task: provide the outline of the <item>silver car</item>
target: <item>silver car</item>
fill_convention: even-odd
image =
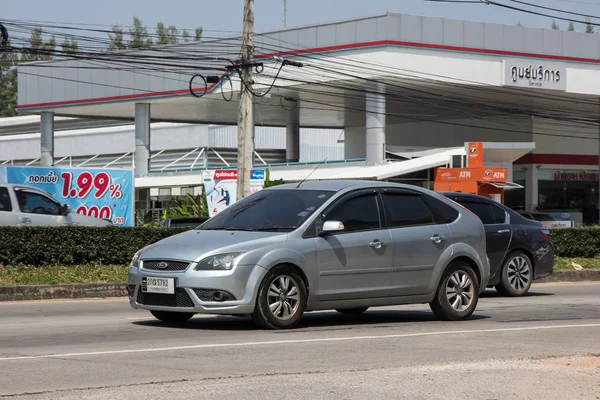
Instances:
[[[173,236],[141,249],[130,264],[128,289],[132,308],[149,310],[158,319],[167,322],[185,322],[195,314],[249,315],[261,327],[274,329],[289,328],[297,324],[305,311],[334,309],[342,313],[359,314],[371,307],[418,303],[429,303],[435,315],[444,320],[460,320],[468,318],[475,310],[480,293],[486,288],[489,277],[489,262],[486,255],[485,229],[478,217],[440,194],[419,187],[382,182],[344,181],[323,181],[281,185],[262,190],[239,201],[193,230]]]

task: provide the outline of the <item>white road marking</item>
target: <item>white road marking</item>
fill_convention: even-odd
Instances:
[[[5,357],[0,359],[2,361],[30,360],[34,359],[57,358],[90,356],[156,352],[184,350],[238,347],[245,347],[267,345],[298,344],[308,343],[331,342],[366,340],[375,340],[432,336],[439,336],[463,334],[491,333],[541,330],[560,329],[593,328],[600,328],[600,324],[581,324],[579,325],[560,325],[486,329],[462,330],[449,331],[427,332],[404,334],[397,334],[373,336],[358,336],[308,339],[299,339],[268,341],[249,342],[233,343],[222,343],[155,348],[101,351],[93,352],[70,353],[26,356]]]

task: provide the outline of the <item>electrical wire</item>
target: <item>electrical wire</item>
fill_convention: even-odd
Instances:
[[[599,19],[600,17],[594,16],[592,15],[573,12],[566,10],[558,9],[530,3],[518,0],[509,0],[512,2],[532,7],[558,12],[567,14],[589,18]]]

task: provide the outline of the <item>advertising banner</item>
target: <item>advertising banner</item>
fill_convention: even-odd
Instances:
[[[212,217],[236,202],[237,194],[237,170],[206,170],[203,177],[208,209],[210,218]],[[264,186],[265,174],[264,170],[252,170],[250,180],[250,194],[254,193],[263,189]]]
[[[116,226],[134,226],[134,220],[133,206],[134,186],[133,171],[125,169],[93,169],[50,167],[6,166],[8,167],[0,167],[0,183],[16,184],[34,187],[48,193],[60,203],[69,205],[73,212],[97,218],[108,219]]]

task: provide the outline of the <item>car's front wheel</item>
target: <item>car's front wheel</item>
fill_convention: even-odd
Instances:
[[[153,316],[159,320],[168,323],[182,323],[186,322],[194,316],[194,313],[173,312],[161,311],[150,311]]]
[[[444,272],[434,299],[430,304],[431,309],[437,317],[443,320],[453,321],[466,319],[470,317],[474,311],[477,305],[479,296],[479,286],[477,278],[472,268],[466,262],[458,261],[450,264]]]
[[[299,322],[306,308],[307,294],[306,287],[303,280],[293,267],[287,266],[281,266],[271,269],[261,284],[258,293],[256,306],[252,316],[253,321],[261,327],[268,329],[279,329],[292,328]]]
[[[502,269],[501,282],[495,287],[499,294],[506,296],[515,297],[524,296],[530,289],[533,279],[533,270],[531,261],[527,255],[522,252],[518,251],[508,257]]]

